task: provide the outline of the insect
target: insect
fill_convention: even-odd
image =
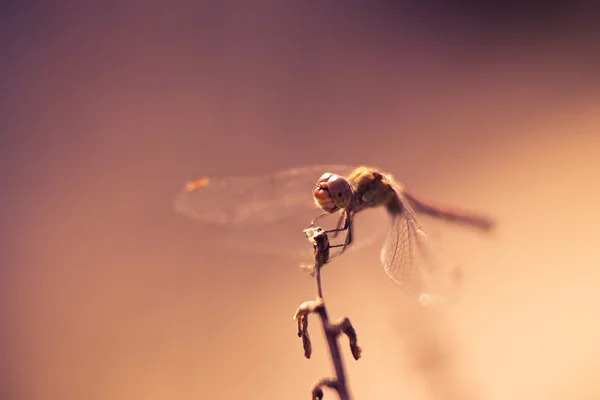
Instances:
[[[391,221],[381,253],[381,262],[388,277],[413,298],[418,299],[431,292],[430,278],[440,272],[442,266],[426,230],[417,217],[417,212],[445,220],[474,227],[482,231],[492,230],[494,223],[490,218],[467,211],[436,205],[421,199],[408,191],[389,174],[381,172],[375,168],[360,166],[315,165],[301,168],[293,168],[278,172],[259,176],[234,178],[211,178],[205,177],[189,182],[177,198],[175,206],[177,210],[191,217],[231,228],[236,239],[231,244],[237,247],[256,247],[261,240],[264,248],[271,250],[279,249],[276,240],[287,241],[284,230],[274,229],[282,234],[272,238],[256,237],[259,230],[267,224],[287,223],[298,234],[309,220],[313,227],[316,221],[329,215],[340,214],[337,225],[325,231],[335,238],[338,233],[345,233],[345,238],[341,244],[331,245],[342,249],[329,260],[342,254],[346,249],[355,247],[355,220],[367,210],[385,210],[385,217]],[[362,221],[382,225],[383,218],[367,218]],[[312,200],[308,188],[308,182],[313,182]],[[364,245],[372,239],[367,236],[359,241]],[[319,208],[323,212],[315,217]],[[288,222],[295,218],[294,225]]]

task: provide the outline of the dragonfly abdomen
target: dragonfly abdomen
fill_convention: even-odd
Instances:
[[[490,231],[494,226],[494,222],[490,217],[467,211],[449,207],[433,204],[417,197],[412,193],[405,191],[404,195],[414,210],[418,213],[427,214],[437,218],[446,220],[452,222],[471,226],[484,231]]]

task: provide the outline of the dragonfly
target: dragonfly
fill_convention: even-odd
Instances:
[[[367,166],[329,165],[311,165],[256,176],[242,177],[201,177],[187,182],[175,201],[175,210],[189,217],[226,228],[229,246],[268,253],[285,252],[289,254],[307,254],[305,238],[301,237],[308,220],[313,227],[317,220],[340,214],[330,226],[323,228],[335,238],[339,233],[346,233],[342,243],[331,245],[342,249],[330,261],[349,249],[357,249],[372,244],[386,231],[386,237],[380,253],[380,260],[386,274],[393,282],[413,298],[422,302],[432,298],[434,277],[443,275],[452,281],[459,276],[459,270],[444,265],[417,213],[484,231],[491,231],[495,222],[487,216],[453,207],[444,206],[425,201],[408,190],[389,174]],[[264,235],[265,230],[272,234]]]

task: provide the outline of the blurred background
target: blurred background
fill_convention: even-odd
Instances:
[[[311,323],[314,357],[305,360],[292,316],[299,303],[314,297],[314,284],[292,259],[238,252],[205,244],[213,230],[174,212],[172,202],[186,180],[198,175],[251,175],[313,163],[367,164],[382,168],[425,198],[490,213],[500,225],[491,237],[440,225],[441,246],[465,271],[465,288],[460,303],[438,312],[418,310],[386,277],[379,263],[379,243],[338,260],[324,272],[325,293],[332,317],[348,316],[357,330],[364,357],[355,363],[342,340],[351,390],[356,399],[600,399],[599,251],[600,197],[600,28],[594,2],[572,1],[522,2],[431,1],[282,1],[126,2],[3,2],[0,11],[0,102],[2,205],[0,389],[2,399],[307,399],[312,382],[332,372],[317,319]]]

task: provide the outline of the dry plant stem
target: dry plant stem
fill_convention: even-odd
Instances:
[[[312,349],[308,333],[308,314],[317,313],[320,317],[330,352],[331,359],[336,373],[336,378],[323,378],[314,384],[312,390],[312,398],[321,400],[323,396],[323,387],[328,387],[336,390],[341,400],[350,400],[350,396],[347,388],[345,372],[337,339],[341,332],[348,336],[353,357],[358,360],[361,354],[361,349],[357,344],[356,333],[348,318],[342,318],[330,324],[324,301],[321,277],[321,268],[329,259],[329,243],[326,232],[319,228],[313,228],[307,236],[313,242],[315,257],[315,265],[310,274],[314,274],[317,284],[317,300],[303,302],[298,308],[294,316],[298,323],[298,336],[302,338],[306,358],[310,358]]]
[[[338,388],[338,384],[335,379],[327,378],[323,378],[315,383],[311,391],[312,396],[312,400],[321,400],[324,396],[322,388],[324,387],[328,387],[335,390],[339,392]]]
[[[321,302],[321,306],[316,310],[320,317],[325,335],[327,340],[331,358],[334,365],[337,381],[335,382],[335,386],[341,400],[349,400],[350,398],[347,388],[345,372],[341,356],[337,339],[339,332],[337,329],[331,329],[328,316],[325,305],[322,292],[321,273],[320,273],[322,265],[317,261],[315,268],[315,276],[317,284],[317,295]],[[314,389],[313,391],[313,400],[314,398]]]

